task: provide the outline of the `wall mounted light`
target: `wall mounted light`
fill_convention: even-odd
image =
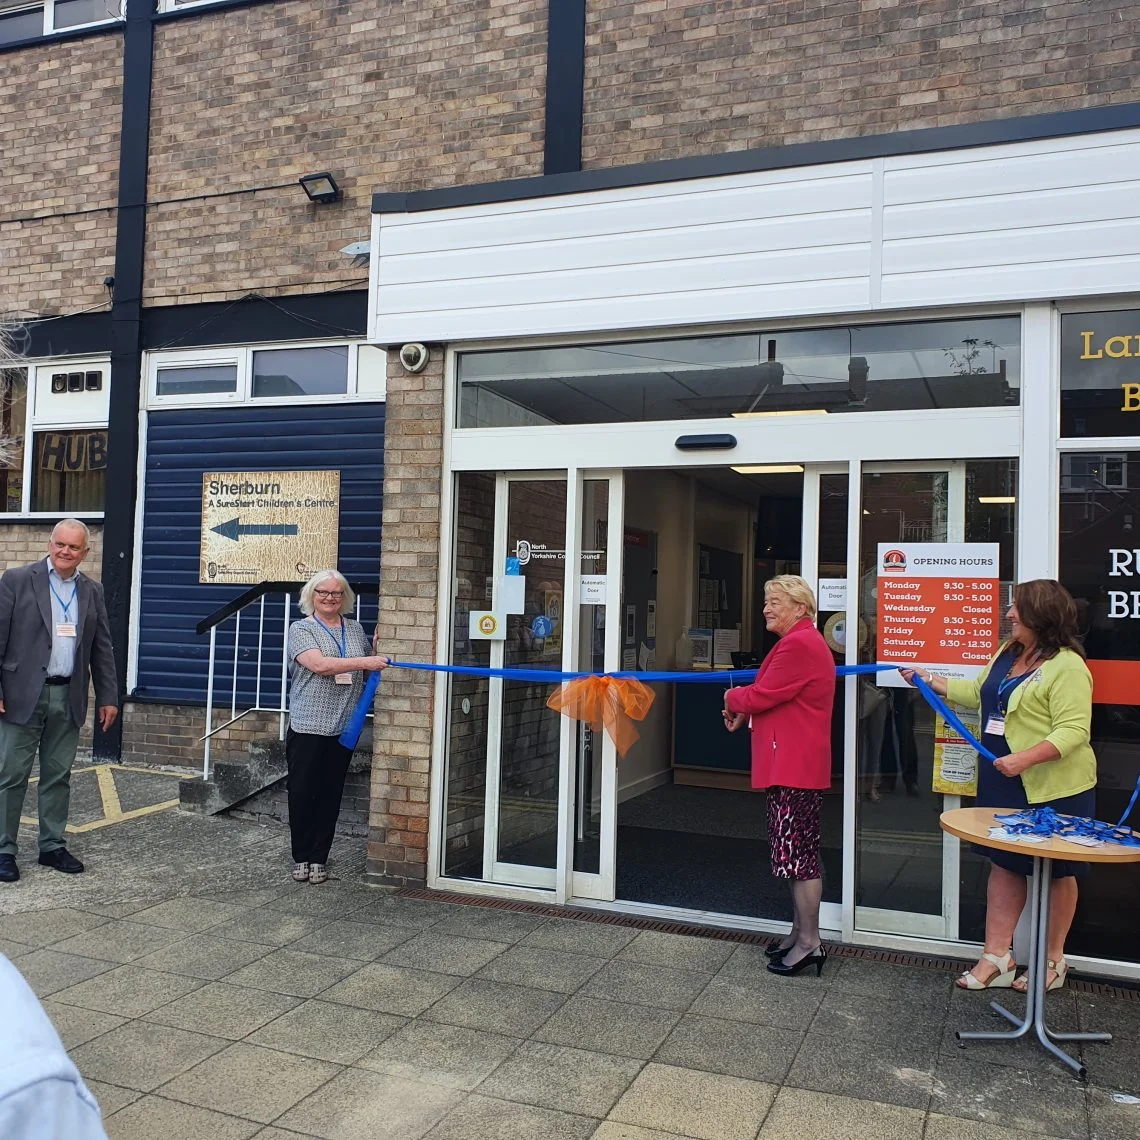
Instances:
[[[298,180],[310,201],[322,204],[332,203],[341,200],[342,193],[331,173],[326,172],[304,175]]]

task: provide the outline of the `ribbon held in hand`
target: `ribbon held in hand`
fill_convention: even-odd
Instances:
[[[599,675],[587,675],[569,681],[561,685],[546,702],[549,708],[573,719],[587,723],[596,731],[605,730],[613,741],[619,756],[624,757],[628,750],[639,738],[639,733],[633,722],[643,720],[652,706],[656,694],[637,678]]]

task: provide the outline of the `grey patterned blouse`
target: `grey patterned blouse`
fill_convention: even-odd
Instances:
[[[316,648],[327,657],[341,656],[340,631],[335,627],[324,627],[313,618],[306,618],[289,625],[288,650],[292,673],[289,695],[290,726],[294,732],[337,737],[346,727],[350,714],[362,695],[366,674],[362,671],[353,671],[351,684],[337,684],[333,676],[321,676],[297,663],[297,657],[308,650]],[[360,623],[344,616],[345,650],[342,656],[351,657],[369,656],[373,653],[371,641]]]

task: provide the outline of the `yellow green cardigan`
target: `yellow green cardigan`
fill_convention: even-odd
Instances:
[[[1096,758],[1090,744],[1093,677],[1080,655],[1069,649],[1061,649],[1057,655],[1043,663],[1032,677],[1016,687],[1011,694],[1005,722],[1005,735],[1011,752],[1023,751],[1047,739],[1061,753],[1057,759],[1032,766],[1021,773],[1028,803],[1041,804],[1076,794],[1096,786]],[[948,680],[947,700],[967,708],[979,709],[981,689],[1000,651],[975,680]]]

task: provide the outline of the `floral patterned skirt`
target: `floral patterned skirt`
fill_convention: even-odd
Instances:
[[[810,880],[822,877],[820,857],[822,790],[774,786],[767,789],[767,815],[772,874],[776,877],[798,880]]]

